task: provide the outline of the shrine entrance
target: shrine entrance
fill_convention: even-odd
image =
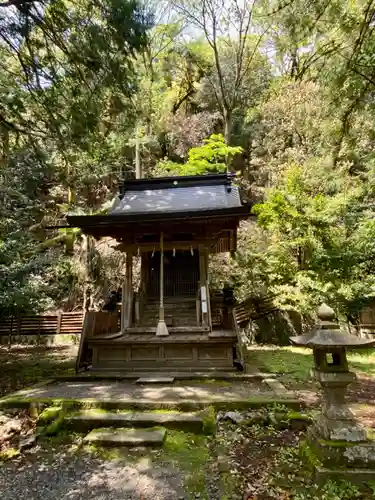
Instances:
[[[196,297],[198,291],[199,275],[199,253],[197,250],[193,251],[187,251],[180,250],[176,251],[168,251],[164,252],[164,295],[167,297],[174,297],[181,296]],[[149,280],[148,297],[158,297],[160,294],[160,252],[156,252],[150,255]]]

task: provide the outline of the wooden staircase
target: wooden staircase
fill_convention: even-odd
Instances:
[[[180,296],[178,297],[165,297],[164,302],[164,309],[165,319],[167,326],[176,327],[193,326],[198,324],[197,320],[196,299],[190,296],[186,297]],[[158,299],[154,298],[149,298],[143,309],[142,317],[140,322],[140,326],[149,327],[156,327],[159,316],[159,309],[160,303]]]

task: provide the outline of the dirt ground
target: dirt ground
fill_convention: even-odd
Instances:
[[[41,346],[14,346],[10,349],[7,347],[0,346],[0,398],[17,390],[25,388],[49,378],[63,374],[74,373],[75,362],[78,348],[75,344],[66,346],[45,347]]]
[[[0,498],[7,500],[25,494],[36,500],[52,500],[58,496],[75,500],[133,499],[182,500],[347,500],[367,500],[375,497],[371,490],[361,491],[345,484],[330,483],[322,489],[315,485],[299,454],[299,443],[305,439],[305,430],[295,429],[277,429],[260,425],[238,425],[228,421],[219,421],[216,439],[209,441],[203,438],[200,443],[191,441],[190,437],[174,435],[174,458],[177,469],[165,465],[171,458],[163,463],[147,450],[140,450],[137,463],[116,456],[100,455],[86,455],[76,451],[79,447],[76,436],[68,436],[68,442],[51,441],[39,443],[20,454],[5,454],[0,465]],[[52,348],[38,347],[26,347],[0,348],[0,397],[58,375],[74,373],[77,346],[57,346]],[[375,379],[368,373],[360,373],[358,382],[349,389],[349,401],[356,414],[365,425],[375,428]],[[16,430],[2,435],[0,452],[15,449],[20,435],[28,436],[34,429],[35,419],[24,410],[1,416],[5,429],[16,426]],[[294,390],[303,404],[305,411],[318,411],[320,406],[320,395],[315,384],[306,380],[302,384],[300,378]],[[194,456],[193,470],[177,468],[180,461],[188,465]]]

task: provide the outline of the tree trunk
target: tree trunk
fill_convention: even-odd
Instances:
[[[232,114],[231,110],[226,109],[225,111],[224,109],[224,133],[225,143],[229,145],[231,140],[232,122]]]
[[[137,124],[136,131],[136,135],[135,154],[135,159],[136,175],[136,179],[140,179],[143,177],[142,172],[142,168],[140,156],[140,149],[139,130],[138,126]]]
[[[8,165],[10,146],[9,131],[8,129],[4,127],[5,128],[0,128],[0,137],[2,137],[2,152],[0,158],[0,166],[4,168]]]

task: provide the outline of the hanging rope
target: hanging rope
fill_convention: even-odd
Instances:
[[[164,336],[169,335],[168,329],[165,322],[164,317],[164,253],[163,238],[163,234],[161,231],[160,236],[160,298],[159,319],[158,324],[156,330],[156,335],[160,336]]]
[[[164,285],[164,257],[163,236],[163,232],[161,232],[160,235],[160,309],[162,310],[164,306],[164,289],[163,291]],[[159,318],[164,320],[164,315],[163,313],[163,318]]]

